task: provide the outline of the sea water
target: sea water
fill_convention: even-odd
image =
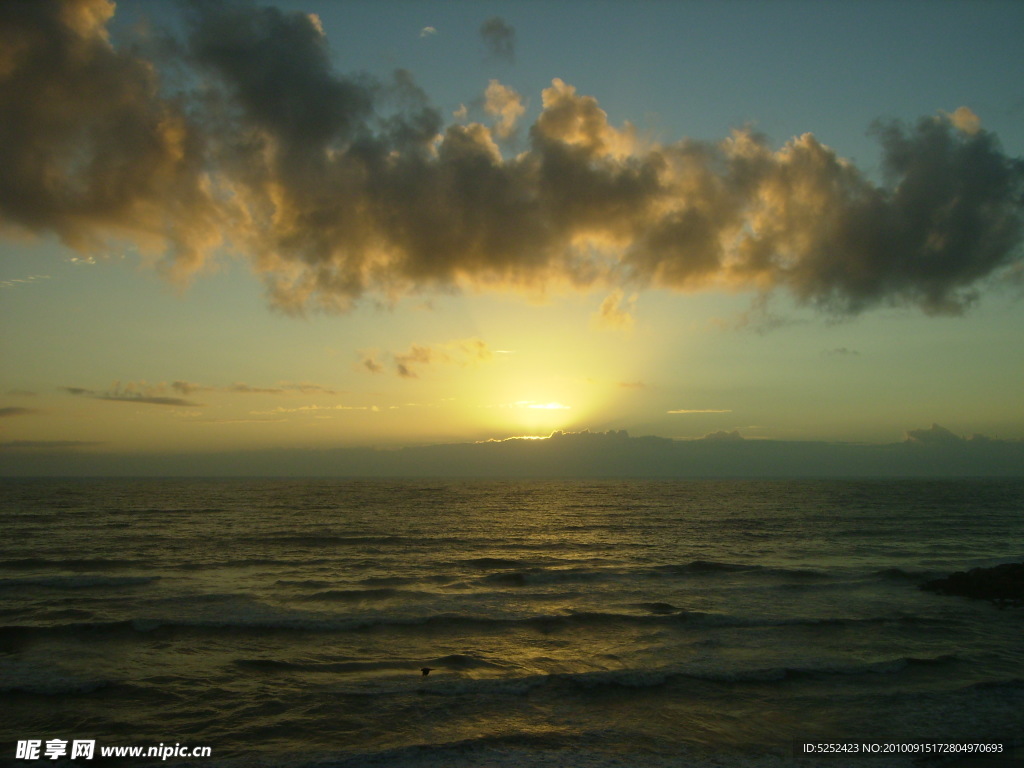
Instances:
[[[1001,741],[1024,745],[1024,610],[920,591],[919,582],[957,570],[1024,560],[1024,481],[359,482],[335,480],[173,480],[6,480],[0,487],[0,699],[0,760],[16,763],[18,741],[92,740],[96,757],[79,765],[372,766],[792,766],[794,742]],[[100,748],[114,745],[210,747],[204,759],[100,758]],[[906,756],[870,761],[867,766],[918,764]],[[822,757],[799,765],[866,764]],[[72,764],[70,752],[55,759],[46,764]]]

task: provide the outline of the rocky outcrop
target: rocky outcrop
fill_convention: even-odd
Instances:
[[[1013,563],[987,568],[977,568],[966,571],[956,572],[944,578],[932,580],[920,585],[922,589],[942,594],[955,595],[988,600],[1000,606],[1024,607],[1024,563]]]

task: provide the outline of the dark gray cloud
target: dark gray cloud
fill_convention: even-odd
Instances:
[[[932,314],[958,314],[975,302],[989,280],[1024,270],[1024,162],[1006,155],[975,114],[963,107],[908,123],[878,123],[873,129],[882,151],[883,180],[873,180],[809,133],[774,148],[765,137],[743,129],[718,142],[686,141],[660,145],[639,142],[629,127],[615,128],[595,99],[556,79],[542,94],[540,117],[525,131],[522,152],[506,157],[498,144],[514,131],[523,106],[518,94],[497,82],[489,84],[492,122],[447,125],[408,72],[399,71],[387,82],[336,73],[317,18],[246,3],[195,2],[187,6],[178,62],[198,86],[174,95],[156,63],[110,43],[105,28],[114,6],[105,0],[47,1],[0,4],[0,224],[53,233],[86,254],[122,238],[163,253],[169,272],[193,275],[221,242],[250,257],[276,307],[298,312],[312,306],[344,311],[360,300],[390,303],[410,294],[461,289],[542,291],[552,286],[628,291],[656,288],[683,291],[725,288],[757,291],[761,301],[778,290],[831,315],[851,315],[882,305],[910,305]],[[503,51],[512,52],[511,26],[492,18],[480,31]]]
[[[61,387],[63,391],[73,395],[109,401],[179,407],[200,407],[202,404],[175,397],[162,396],[163,387],[161,385],[153,386],[130,382],[123,387],[118,383],[110,391],[98,391],[77,387]]]
[[[0,408],[0,418],[34,414],[39,412],[38,409],[12,406],[10,407],[4,407]]]
[[[178,407],[197,407],[202,404],[179,398],[147,395],[139,393],[105,393],[94,395],[96,399],[121,402],[127,402]]]
[[[487,19],[481,26],[479,32],[490,58],[514,62],[515,58],[515,29],[499,16]]]

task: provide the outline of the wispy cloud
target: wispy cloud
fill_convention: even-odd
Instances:
[[[0,408],[0,418],[28,415],[40,413],[39,409],[12,406]]]
[[[38,281],[50,279],[50,276],[46,275],[31,275],[24,278],[13,278],[2,280],[0,280],[0,288],[13,288],[25,285],[29,285]]]
[[[451,364],[466,366],[490,360],[493,354],[485,342],[477,338],[467,338],[431,345],[412,344],[407,351],[386,353],[386,357],[391,359],[395,373],[400,377],[409,379],[418,378],[423,369],[436,364]],[[385,372],[385,365],[379,361],[380,352],[376,350],[365,350],[360,353],[361,358],[359,365],[371,373],[377,374]]]
[[[840,347],[825,351],[823,354],[827,356],[836,357],[853,357],[860,356],[861,353],[857,350],[844,347]]]
[[[512,63],[515,59],[515,44],[516,40],[515,29],[500,17],[495,16],[488,19],[481,26],[479,32],[488,54],[489,58],[502,60]]]
[[[172,397],[162,394],[165,390],[165,385],[151,385],[144,382],[129,382],[123,386],[117,381],[111,390],[99,391],[78,387],[61,387],[62,390],[72,395],[107,401],[177,407],[201,407],[203,404],[176,397]]]
[[[665,413],[672,414],[717,414],[732,413],[732,409],[675,409],[673,410],[669,410]]]
[[[254,386],[243,383],[236,383],[221,389],[227,392],[245,394],[266,394],[275,395],[294,394],[338,395],[337,391],[319,385],[308,383],[295,383],[283,382],[273,387],[262,387]]]
[[[638,296],[634,294],[627,298],[621,289],[617,289],[604,299],[598,310],[591,318],[592,325],[597,328],[622,330],[632,328],[635,321],[633,313]]]
[[[437,34],[437,29],[432,26],[426,26],[420,30],[419,35],[420,38],[423,38],[435,35]]]
[[[354,411],[364,411],[377,412],[381,410],[377,405],[365,406],[335,405],[314,405],[316,404],[289,408],[285,407],[278,407],[269,411],[251,411],[251,415],[305,414],[311,414],[321,412]]]

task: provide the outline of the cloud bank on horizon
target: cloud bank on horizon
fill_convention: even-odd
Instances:
[[[833,314],[855,314],[880,305],[911,305],[931,314],[960,314],[989,281],[1024,269],[1024,161],[1005,155],[995,137],[966,106],[907,123],[878,123],[872,128],[883,152],[881,185],[808,132],[775,149],[753,130],[742,129],[717,142],[643,143],[629,125],[614,127],[597,101],[556,78],[542,94],[541,113],[526,131],[526,149],[513,155],[508,144],[524,112],[520,94],[494,80],[486,91],[486,114],[494,121],[445,123],[408,71],[396,71],[390,81],[336,73],[317,17],[248,4],[209,2],[182,5],[183,33],[159,60],[111,43],[107,28],[116,8],[107,0],[41,0],[0,5],[0,230],[54,234],[85,257],[121,241],[160,255],[168,276],[188,280],[223,248],[246,254],[266,282],[271,303],[292,312],[314,307],[346,311],[362,299],[391,302],[411,294],[458,289],[537,292],[556,286],[617,291],[733,289],[789,292],[799,302]],[[514,57],[514,29],[493,18],[480,31],[492,55]],[[604,314],[625,321],[620,297]]]

